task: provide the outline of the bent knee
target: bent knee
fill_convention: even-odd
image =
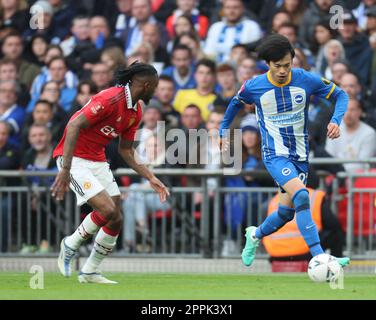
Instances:
[[[292,199],[294,204],[296,213],[299,213],[300,211],[309,210],[310,208],[310,204],[309,193],[307,189],[303,188],[302,188],[295,193]]]

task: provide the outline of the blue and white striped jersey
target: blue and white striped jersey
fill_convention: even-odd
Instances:
[[[232,100],[227,110],[220,129],[220,134],[222,137],[222,130],[228,129],[239,108],[243,107],[244,103],[256,105],[256,114],[262,138],[262,151],[264,159],[270,159],[276,156],[283,156],[296,161],[304,161],[308,160],[309,147],[308,142],[308,108],[311,95],[315,95],[326,99],[330,99],[336,101],[335,111],[331,121],[339,125],[346,110],[348,99],[347,94],[330,81],[319,77],[308,72],[302,69],[292,69],[289,75],[288,81],[282,85],[274,82],[268,72],[245,82],[237,94]],[[323,124],[323,130],[326,130],[327,124]]]

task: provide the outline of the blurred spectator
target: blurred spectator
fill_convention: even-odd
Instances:
[[[22,38],[20,34],[16,32],[12,32],[6,36],[3,40],[1,48],[2,50],[3,57],[10,59],[16,62],[18,66],[19,79],[20,83],[26,85],[27,88],[30,88],[34,79],[39,73],[40,69],[37,65],[30,63],[22,59],[23,47],[23,42]]]
[[[340,126],[341,134],[339,138],[334,140],[327,139],[326,144],[326,151],[332,156],[341,159],[367,159],[376,156],[376,131],[371,127],[362,121],[361,122],[362,106],[358,100],[350,99],[347,110],[344,116],[343,121]],[[369,164],[348,163],[343,165],[347,172],[355,172],[360,169],[365,169],[369,168]]]
[[[27,222],[22,225],[23,235],[27,234],[27,227],[31,231],[33,247],[39,245],[38,253],[46,253],[50,251],[50,243],[47,242],[48,229],[47,225],[51,222],[49,215],[56,210],[53,202],[46,198],[50,196],[48,192],[40,192],[39,187],[44,187],[49,189],[54,180],[54,176],[48,177],[40,177],[36,176],[25,179],[32,189],[31,200],[31,220],[29,226]],[[29,134],[29,142],[31,146],[25,153],[22,160],[22,168],[26,171],[57,171],[56,161],[52,158],[53,146],[51,142],[51,133],[47,126],[38,124],[34,124],[30,127]],[[53,242],[60,240],[60,234],[57,235],[58,239],[55,239],[55,229],[51,228],[51,238]],[[30,253],[33,249],[29,246],[23,246],[20,253]],[[43,240],[38,244],[37,242],[38,236]],[[24,216],[22,221],[30,221]],[[39,227],[40,232],[37,237],[37,231]],[[38,228],[38,220],[40,224]],[[48,201],[50,205],[47,205]]]
[[[132,17],[129,23],[128,28],[123,31],[119,37],[123,42],[126,56],[132,54],[135,50],[142,42],[142,28],[146,23],[155,24],[158,26],[159,32],[161,39],[161,46],[164,47],[166,46],[168,39],[167,32],[163,24],[157,21],[153,14],[150,1],[148,0],[133,0],[132,7]]]
[[[316,59],[315,68],[318,73],[324,68],[323,64],[326,64],[324,50],[325,46],[328,42],[336,37],[336,31],[331,28],[329,22],[324,20],[319,22],[315,25],[314,32],[314,38],[311,44],[311,49],[315,55]]]
[[[368,13],[371,8],[376,6],[376,1],[374,0],[361,0],[358,7],[352,10],[352,12],[354,16],[357,20],[357,24],[362,31],[366,30],[367,23],[368,17]]]
[[[340,86],[349,96],[350,99],[361,100],[362,100],[362,87],[360,83],[359,82],[358,77],[354,74],[349,72],[342,75],[341,79]]]
[[[294,49],[295,53],[295,57],[293,59],[293,68],[301,68],[307,71],[308,71],[312,68],[311,67],[308,63],[307,57],[305,55],[302,49],[296,48]]]
[[[65,56],[69,56],[73,52],[77,45],[84,44],[88,44],[90,40],[89,41],[90,30],[89,25],[90,19],[86,16],[77,16],[73,18],[70,31],[71,35],[60,43],[60,47],[61,47]]]
[[[28,26],[28,22],[30,18],[28,11],[28,5],[26,0],[1,0],[0,5],[0,27],[11,27],[21,32],[25,31]]]
[[[238,65],[236,76],[237,74],[237,80],[238,84],[242,85],[247,80],[251,79],[257,75],[256,64],[257,63],[255,58],[248,56],[240,62],[239,67]]]
[[[181,34],[175,39],[175,43],[174,46],[181,44],[186,46],[191,50],[193,62],[195,63],[206,56],[202,49],[202,43],[196,32],[185,32]]]
[[[30,41],[33,36],[38,35],[42,35],[47,38],[49,43],[58,44],[61,40],[55,36],[53,28],[52,21],[54,13],[52,5],[48,1],[40,0],[34,3],[30,8],[30,12],[32,15],[32,20],[29,21],[33,23],[28,25],[27,29],[22,33],[23,37],[26,41]]]
[[[124,247],[127,252],[136,252],[149,251],[144,248],[139,249],[136,246],[136,230],[144,239],[148,236],[149,232],[148,222],[149,214],[159,210],[165,211],[171,208],[169,201],[163,202],[160,201],[158,194],[152,191],[149,182],[142,178],[141,183],[134,183],[130,185],[130,190],[125,196],[125,200],[123,201],[124,223],[123,231]],[[145,163],[150,169],[157,168],[167,168],[165,151],[162,147],[162,142],[158,140],[158,136],[152,133],[145,141],[146,154]],[[160,178],[165,185],[170,186],[172,185],[170,178],[165,176]],[[141,189],[144,191],[137,191],[137,189]]]
[[[0,84],[0,120],[5,120],[10,126],[10,131],[9,142],[14,145],[18,147],[20,146],[20,135],[21,131],[25,118],[25,112],[23,108],[17,105],[17,94],[19,90],[17,82],[13,81],[2,81]]]
[[[293,46],[294,48],[298,48],[303,51],[308,63],[310,66],[314,66],[314,59],[311,51],[303,45],[298,41],[298,27],[292,23],[288,22],[290,23],[285,23],[281,25],[277,31],[277,33],[286,37],[290,42]]]
[[[183,113],[184,110],[188,105],[193,104],[197,105],[200,109],[203,120],[206,121],[208,118],[210,112],[209,107],[214,101],[216,97],[214,93],[214,88],[216,80],[216,67],[214,62],[210,60],[206,59],[202,59],[196,64],[195,78],[197,85],[196,89],[187,89],[178,91],[175,97],[174,103],[174,107],[178,112]]]
[[[0,170],[15,170],[19,169],[20,161],[19,151],[16,147],[9,143],[10,126],[6,121],[0,120]],[[0,248],[0,252],[5,252],[8,247],[8,218],[11,214],[13,205],[11,200],[6,193],[2,195],[2,200],[0,204],[0,223],[2,227],[0,231],[2,239],[1,240],[2,245]],[[7,186],[12,185],[12,178],[6,178],[0,177],[0,186]],[[9,203],[11,204],[9,207]]]
[[[286,12],[290,15],[291,19],[291,22],[297,27],[299,27],[303,18],[304,13],[306,9],[306,1],[304,0],[284,0],[279,10],[282,11]]]
[[[110,28],[115,37],[120,37],[122,33],[128,28],[132,16],[131,12],[132,10],[132,6],[133,0],[117,0],[113,2],[115,3],[115,8],[110,6],[106,6],[105,10],[104,15],[109,22]]]
[[[357,31],[358,27],[356,19],[351,12],[347,12],[343,14],[343,28],[339,29],[340,38],[339,39],[342,43],[345,50],[346,58],[357,73],[359,77],[360,83],[364,86],[368,84],[369,77],[371,68],[372,50],[369,43],[368,37],[363,33]]]
[[[137,144],[137,148],[136,148],[138,155],[142,161],[147,161],[146,150],[146,141],[151,135],[158,134],[159,127],[158,126],[158,122],[162,120],[162,112],[159,104],[154,101],[150,101],[148,105],[143,108],[142,120],[140,128],[137,132],[136,136]]]
[[[73,6],[69,5],[65,0],[48,0],[49,4],[51,5],[53,10],[52,27],[53,31],[52,35],[53,35],[52,43],[59,43],[68,36],[70,31],[70,27],[72,23],[73,18],[76,13]]]
[[[228,62],[233,64],[235,66],[233,67],[238,67],[242,60],[249,56],[248,50],[246,45],[242,44],[236,44],[231,48],[229,60]]]
[[[33,85],[31,91],[31,100],[27,108],[27,112],[31,112],[33,109],[36,101],[39,99],[41,91],[42,86],[48,81],[54,81],[59,84],[60,92],[60,98],[59,103],[67,113],[72,106],[72,103],[76,94],[76,87],[78,83],[78,79],[73,73],[68,70],[66,60],[62,57],[54,57],[48,64],[48,68],[43,70],[39,76],[34,80]]]
[[[114,79],[113,80],[113,75],[108,65],[102,62],[97,62],[99,63],[94,64],[91,70],[91,80],[96,86],[98,90],[98,92],[108,88],[110,87]]]
[[[343,61],[346,59],[345,52],[344,48],[340,41],[333,39],[327,42],[324,47],[324,57],[323,61],[321,65],[321,69],[316,71],[319,73],[324,77],[328,79],[328,80],[332,80],[333,77],[332,72],[332,67],[334,63],[340,60]]]
[[[228,60],[231,49],[234,44],[243,43],[250,43],[259,40],[262,36],[262,32],[260,27],[257,22],[256,22],[244,17],[244,6],[242,0],[223,0],[223,12],[224,16],[223,21],[214,23],[209,29],[204,51],[209,56],[214,58],[218,62],[222,62]]]
[[[122,48],[123,47],[121,41],[111,35],[108,23],[105,17],[99,15],[90,17],[89,24],[89,41],[81,41],[77,43],[72,53],[67,58],[67,62],[71,70],[77,74],[80,78],[87,77],[90,72],[93,65],[94,64],[100,61],[100,57],[103,49],[114,46]]]
[[[205,16],[201,14],[197,7],[197,0],[176,0],[177,8],[170,17],[166,20],[166,27],[170,37],[171,38],[175,37],[176,35],[174,31],[176,23],[178,18],[182,15],[190,16],[191,21],[196,31],[200,37],[202,39],[206,38],[207,33],[209,26],[209,19]]]
[[[45,64],[45,59],[49,45],[48,39],[46,39],[46,37],[42,35],[34,35],[30,41],[26,51],[26,55],[28,60],[33,63],[39,66],[39,67],[43,67]]]
[[[52,143],[52,136],[50,131],[46,125],[38,124],[32,124],[29,130],[29,142],[31,146],[25,153],[22,160],[22,169],[31,171],[48,170],[57,171],[56,162],[52,157],[52,153],[54,146]],[[51,186],[52,182],[54,181],[54,177],[40,177],[36,176],[34,177],[30,177],[27,179],[32,186]]]
[[[155,60],[155,53],[154,49],[150,43],[146,42],[142,42],[135,50],[132,55],[138,58],[135,59],[140,62],[153,65],[159,75],[162,71],[163,65],[163,63],[157,62]]]
[[[13,81],[18,82],[18,77],[17,65],[15,61],[5,58],[0,60],[0,82],[5,81]],[[30,99],[30,95],[28,90],[24,84],[22,84],[18,83],[19,87],[20,87],[20,91],[17,96],[17,104],[22,107],[25,108],[27,105]]]
[[[219,84],[219,88],[216,92],[217,96],[223,99],[224,103],[227,105],[236,94],[240,87],[237,83],[236,73],[234,68],[228,63],[224,63],[217,66],[216,72],[217,76],[217,83]]]
[[[332,81],[338,85],[341,83],[343,75],[350,72],[350,68],[347,62],[345,61],[337,60],[339,61],[334,62],[331,67],[332,79]]]
[[[314,37],[314,33],[315,25],[320,21],[325,20],[329,21],[332,17],[329,11],[333,4],[337,4],[337,0],[315,0],[311,1],[306,11],[305,12],[299,28],[299,38],[301,43],[307,48],[309,48],[310,43]]]
[[[114,78],[115,72],[119,69],[124,68],[126,65],[126,60],[123,51],[118,47],[110,47],[105,49],[104,49],[101,55],[101,62],[107,65],[107,66],[110,70],[112,74],[112,78]]]
[[[375,5],[367,11],[367,25],[366,30],[369,38],[369,42],[372,50],[373,51],[372,62],[371,70],[370,75],[370,83],[369,87],[373,92],[374,100],[376,103],[376,5]]]
[[[174,25],[173,26],[173,37],[170,37],[171,40],[168,42],[167,46],[167,50],[170,54],[173,48],[174,40],[182,34],[185,33],[195,33],[196,31],[190,15],[184,14],[183,14],[178,17],[177,17]]]
[[[88,80],[84,80],[79,83],[77,89],[77,95],[75,100],[72,104],[73,107],[71,109],[69,115],[68,113],[68,118],[70,118],[73,114],[79,110],[89,102],[92,97],[93,96],[98,93],[97,87],[96,86],[92,81]]]
[[[10,133],[11,129],[9,123],[3,120],[0,120],[0,170],[14,170],[19,169],[20,161],[19,153],[19,149],[9,142]],[[5,178],[1,177],[0,180],[0,186],[6,186],[9,178]]]
[[[162,74],[170,77],[173,79],[176,91],[183,89],[192,89],[196,87],[196,82],[194,76],[194,70],[191,50],[187,46],[183,45],[178,45],[174,47],[171,56],[171,63],[172,65],[163,70]]]
[[[278,12],[272,17],[270,29],[269,33],[273,33],[277,32],[281,25],[285,23],[291,23],[291,18],[289,14],[285,12],[281,11],[282,12]]]
[[[67,122],[67,117],[66,113],[62,119],[61,113],[54,113],[54,105],[47,100],[38,100],[36,103],[31,115],[29,115],[25,122],[25,125],[22,130],[22,150],[27,150],[30,146],[28,140],[29,129],[31,125],[35,124],[40,125],[47,126],[51,133],[52,137],[52,141],[54,145],[58,142],[63,134],[66,122]]]
[[[146,23],[148,24],[143,25],[142,30],[142,36],[143,42],[147,42],[153,48],[154,56],[154,61],[153,65],[156,67],[157,71],[161,70],[169,65],[169,56],[165,47],[161,45],[161,37],[158,26],[155,24]]]
[[[58,44],[69,35],[69,29],[73,18],[75,14],[74,8],[65,3],[63,0],[38,0],[31,6],[30,11],[33,15],[32,22],[36,23],[36,27],[31,24],[23,34],[24,38],[30,40],[33,36],[38,34],[43,35],[47,38],[50,43]]]
[[[171,77],[164,75],[160,75],[158,85],[155,91],[155,100],[160,103],[162,114],[162,120],[165,121],[166,130],[179,127],[180,121],[180,113],[176,111],[173,107],[172,103],[175,95],[175,87],[173,79]]]

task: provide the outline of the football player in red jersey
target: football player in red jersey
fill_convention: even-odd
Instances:
[[[78,206],[87,203],[94,209],[83,221],[73,234],[64,238],[61,243],[58,265],[60,272],[67,277],[71,277],[73,257],[81,244],[97,232],[93,249],[89,257],[80,272],[78,278],[81,283],[117,283],[107,279],[98,272],[98,266],[114,247],[123,223],[120,205],[120,192],[105,157],[105,146],[115,137],[120,137],[118,151],[127,164],[143,177],[149,180],[151,186],[159,195],[161,202],[165,201],[169,193],[165,185],[145,166],[136,161],[133,145],[134,137],[142,115],[140,100],[147,104],[150,100],[158,83],[158,77],[157,72],[153,66],[136,62],[117,73],[117,85],[98,93],[81,109],[72,116],[65,129],[63,137],[54,151],[53,156],[57,161],[59,172],[51,188],[52,194],[58,200],[62,200],[69,187],[75,192]]]

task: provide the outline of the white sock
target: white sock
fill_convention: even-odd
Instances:
[[[89,257],[86,261],[84,265],[81,270],[84,273],[92,273],[96,272],[100,264],[103,260],[112,250],[116,244],[117,239],[119,234],[113,235],[115,234],[111,235],[105,232],[103,227],[101,228],[98,233],[95,239],[94,246]]]
[[[93,212],[89,214],[88,214],[83,221],[72,235],[67,237],[65,240],[65,244],[70,248],[74,250],[78,249],[82,243],[84,241],[88,239],[94,234],[98,231],[101,226],[98,225],[93,221],[92,216]]]

